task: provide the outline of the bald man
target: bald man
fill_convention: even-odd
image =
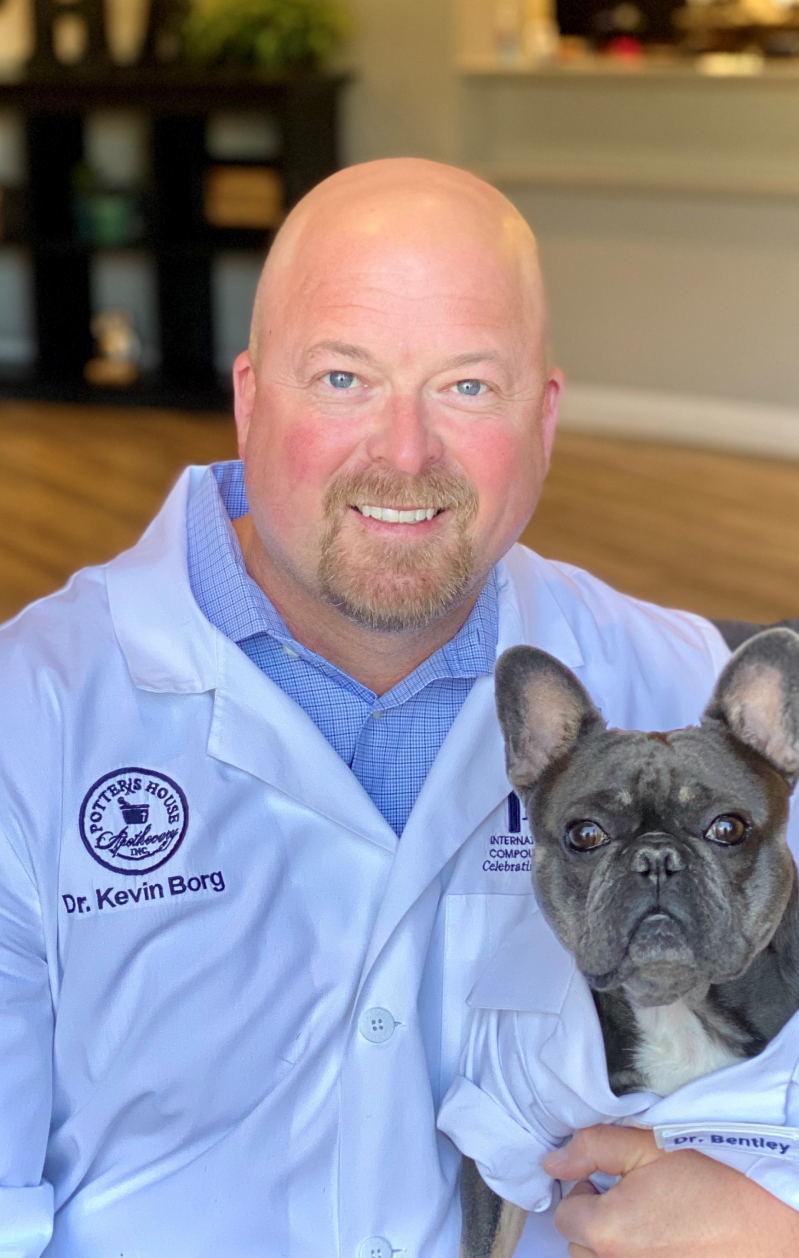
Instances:
[[[514,543],[536,505],[549,462],[562,378],[547,362],[545,306],[534,240],[512,205],[473,176],[431,163],[401,160],[354,167],[321,184],[292,212],[275,241],[258,292],[250,347],[233,369],[241,462],[187,470],[139,545],[102,568],[85,571],[0,631],[5,698],[0,740],[0,1251],[26,1258],[455,1258],[459,1247],[458,1152],[435,1128],[436,1108],[456,1072],[468,1016],[467,997],[486,961],[533,906],[528,822],[507,781],[492,693],[495,656],[517,642],[542,646],[574,669],[612,725],[668,729],[697,721],[727,649],[707,621],[626,599],[572,566],[546,561]],[[756,1185],[696,1153],[659,1154],[642,1132],[596,1129],[578,1135],[557,1173],[569,1181],[598,1168],[624,1176],[603,1198],[578,1190],[556,1212],[530,1217],[517,1253],[531,1257],[782,1258],[799,1247],[796,1215]]]

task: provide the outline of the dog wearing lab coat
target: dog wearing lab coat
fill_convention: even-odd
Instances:
[[[496,668],[496,694],[509,778],[526,805],[535,839],[534,884],[545,917],[590,984],[603,1036],[610,1084],[616,1096],[642,1089],[662,1096],[721,1067],[759,1054],[799,1008],[799,897],[796,870],[785,839],[790,795],[799,775],[799,634],[779,628],[752,637],[728,660],[698,727],[655,733],[610,729],[577,678],[558,661],[540,650],[519,645],[504,653]],[[526,1213],[486,1187],[473,1161],[465,1158],[462,1178],[463,1232],[460,1258],[510,1258],[523,1229]]]

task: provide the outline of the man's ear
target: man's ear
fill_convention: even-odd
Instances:
[[[244,456],[249,428],[255,401],[256,375],[250,357],[249,351],[243,351],[235,360],[232,371],[234,398],[234,411],[238,440],[239,458]]]
[[[787,628],[776,628],[759,634],[745,642],[729,660],[720,676],[702,719],[703,724],[713,721],[721,722],[737,739],[758,752],[793,786],[799,776],[799,635]]]
[[[511,783],[520,790],[530,789],[548,767],[572,748],[581,734],[597,724],[604,728],[603,718],[576,677],[556,659],[543,651],[527,646],[517,646],[506,651],[499,658],[495,671],[497,711],[505,739],[507,772]]]

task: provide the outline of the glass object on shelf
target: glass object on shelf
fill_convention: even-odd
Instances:
[[[88,29],[86,21],[82,14],[66,12],[57,16],[52,25],[53,52],[56,60],[62,65],[71,66],[78,64],[84,59],[88,46]]]
[[[110,187],[89,161],[84,160],[74,167],[71,179],[72,189],[71,204],[74,235],[78,242],[87,245],[113,247],[134,243],[142,239],[146,230],[143,193],[135,187]]]
[[[133,317],[129,311],[122,309],[104,309],[94,315],[91,321],[91,331],[95,341],[96,354],[84,367],[84,376],[88,383],[100,387],[125,388],[135,383],[140,377],[141,342],[136,331]]]
[[[112,62],[118,65],[133,65],[140,60],[148,32],[148,24],[150,5],[148,0],[104,0],[105,34],[108,51]]]
[[[32,63],[39,69],[70,71],[73,67],[102,66],[106,64],[106,54],[103,30],[103,0],[33,0],[36,32],[36,46]]]
[[[512,65],[517,64],[522,58],[522,23],[523,15],[522,0],[495,0],[494,25],[497,55],[503,64]]]
[[[533,64],[551,59],[557,54],[559,43],[559,30],[557,21],[555,0],[526,0],[522,35],[523,51],[526,61]]]
[[[89,258],[90,306],[92,314],[111,309],[126,311],[133,319],[133,325],[141,345],[139,362],[143,372],[151,371],[160,365],[160,349],[157,264],[154,255],[146,249],[127,248],[122,250],[96,249]]]

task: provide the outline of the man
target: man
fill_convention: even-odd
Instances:
[[[457,1153],[435,1129],[435,1109],[457,1066],[470,991],[482,965],[530,906],[530,830],[508,785],[493,704],[492,669],[497,652],[524,640],[553,652],[578,673],[612,724],[668,728],[696,720],[727,650],[707,621],[626,600],[580,571],[511,548],[537,502],[551,450],[562,376],[547,366],[543,295],[533,236],[502,196],[467,174],[421,161],[387,161],[348,170],[322,184],[290,215],[273,248],[258,292],[250,351],[235,363],[236,415],[244,464],[188,471],[138,546],[29,610],[0,633],[6,699],[0,743],[0,1177],[0,1250],[52,1258],[311,1258],[454,1258],[458,1248]],[[578,1180],[597,1167],[625,1178],[602,1199],[577,1190],[556,1217],[575,1257],[658,1254],[663,1258],[782,1258],[799,1245],[796,1215],[746,1179],[691,1153],[660,1156],[642,1132],[593,1130],[577,1137],[558,1174]],[[531,1218],[519,1254],[565,1255],[551,1215]]]

